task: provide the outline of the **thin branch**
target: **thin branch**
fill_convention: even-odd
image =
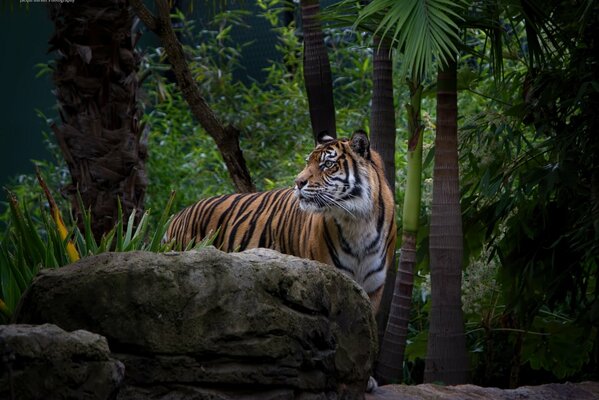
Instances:
[[[541,332],[512,328],[491,328],[490,331],[495,332],[512,332],[542,336],[551,336],[551,333]],[[466,335],[469,335],[475,332],[480,331],[482,331],[486,328],[475,328],[477,329],[473,329],[466,332]]]
[[[241,150],[239,146],[239,130],[230,125],[224,126],[202,96],[198,87],[192,75],[181,44],[178,40],[171,24],[169,4],[166,0],[154,0],[158,14],[154,16],[145,6],[141,0],[131,0],[132,5],[144,23],[148,22],[147,27],[158,36],[166,53],[179,87],[194,116],[205,130],[214,140],[224,160],[231,178],[238,192],[251,192],[255,190]]]
[[[141,21],[145,24],[148,29],[154,32],[157,27],[156,19],[149,9],[145,6],[142,0],[130,0],[130,4],[132,5]]]
[[[159,21],[162,23],[168,21],[169,23],[168,25],[172,27],[171,23],[170,25],[170,7],[166,0],[155,0],[155,3],[157,7],[158,17]]]

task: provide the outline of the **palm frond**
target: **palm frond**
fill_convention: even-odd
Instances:
[[[551,16],[554,10],[546,3],[539,0],[531,0],[521,2],[521,6],[518,10],[524,20],[527,40],[527,46],[530,66],[533,67],[544,63],[548,55],[558,55],[563,53],[564,44],[560,38],[560,27],[553,22]]]
[[[490,55],[495,74],[501,72],[503,59],[502,52],[504,45],[510,46],[510,42],[516,42],[527,56],[529,67],[541,65],[550,57],[562,57],[572,45],[563,42],[562,28],[551,18],[559,4],[555,2],[540,0],[529,0],[525,1],[517,0],[478,0],[470,5],[464,19],[463,28],[482,29],[490,40]],[[582,3],[573,15],[583,15],[588,3]],[[522,42],[518,32],[523,27],[526,39]]]
[[[463,15],[464,19],[460,25],[465,30],[470,29],[484,32],[486,38],[484,44],[483,49],[478,49],[479,53],[471,46],[464,46],[460,49],[481,59],[487,57],[487,45],[488,51],[489,62],[492,66],[492,71],[496,81],[499,82],[503,77],[503,55],[506,33],[503,24],[502,6],[506,8],[506,4],[500,4],[499,0],[480,0],[471,2],[468,7],[467,11]]]
[[[415,78],[422,78],[432,72],[434,61],[438,60],[445,64],[448,60],[453,59],[458,50],[456,44],[460,41],[457,22],[463,18],[457,13],[462,7],[461,3],[445,0],[374,0],[359,13],[355,26],[362,25],[367,21],[380,21],[376,29],[375,34],[391,40],[395,47],[404,53],[404,61],[400,72],[405,76],[410,75]]]

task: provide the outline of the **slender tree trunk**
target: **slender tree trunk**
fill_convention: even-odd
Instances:
[[[380,44],[379,38],[375,37],[373,45],[373,87],[370,126],[371,145],[381,155],[384,165],[386,178],[393,194],[395,193],[395,142],[396,128],[393,89],[393,72],[392,59],[388,43]],[[395,269],[390,269],[387,273],[385,285],[378,313],[376,317],[378,329],[379,343],[381,343],[389,312],[396,273]]]
[[[394,103],[393,88],[393,70],[392,59],[388,43],[384,42],[381,44],[379,38],[375,38],[373,46],[373,89],[371,115],[370,124],[371,146],[381,155],[385,169],[385,176],[393,193],[395,193],[395,145],[396,127]]]
[[[300,0],[304,42],[304,77],[309,107],[310,117],[315,143],[319,134],[324,132],[332,137],[336,137],[335,109],[333,100],[332,77],[327,51],[324,42],[324,36],[320,19],[320,9],[319,0]]]
[[[516,338],[514,348],[514,352],[511,360],[509,382],[509,388],[513,389],[519,386],[518,385],[520,374],[520,369],[522,362],[521,360],[522,356],[522,352],[524,336],[524,333],[520,332],[516,332]]]
[[[157,13],[155,17],[145,6],[142,0],[131,0],[131,4],[144,24],[158,36],[165,50],[180,89],[194,116],[205,130],[214,140],[224,160],[231,178],[238,192],[251,192],[255,190],[239,144],[239,137],[240,133],[235,127],[223,125],[206,102],[194,80],[184,55],[183,49],[175,34],[171,24],[169,3],[165,0],[155,0]]]
[[[410,84],[411,99],[410,104],[406,105],[408,113],[408,151],[407,178],[402,219],[403,229],[402,246],[398,273],[395,282],[390,313],[383,338],[376,373],[379,383],[383,384],[396,383],[402,380],[403,365],[412,298],[414,276],[413,272],[416,261],[416,242],[419,224],[421,195],[422,155],[423,136],[420,120],[420,110],[422,86],[418,84]]]
[[[463,241],[459,186],[457,137],[457,73],[456,64],[453,60],[448,66],[439,70],[437,89],[437,130],[435,144],[432,209],[430,231],[430,259],[432,298],[427,354],[424,377],[425,382],[441,382],[451,385],[469,382],[469,362],[466,348],[461,298],[461,289]]]
[[[599,237],[599,171],[593,171],[591,177],[591,207],[590,212],[593,224],[594,231],[595,235]],[[596,154],[595,157],[599,158]]]
[[[53,76],[62,124],[54,124],[52,128],[70,171],[72,183],[64,189],[69,195],[80,225],[82,221],[77,196],[79,191],[85,208],[91,210],[93,232],[96,240],[113,227],[117,218],[117,206],[119,199],[125,215],[129,215],[133,209],[142,209],[147,183],[145,168],[146,144],[142,134],[141,115],[137,103],[139,57],[134,48],[135,44],[131,33],[133,16],[126,0],[91,0],[80,3],[68,4],[53,3],[50,7],[50,16],[56,29],[50,41],[50,50],[58,53]]]
[[[595,237],[599,237],[599,171],[593,171],[591,177],[591,208],[590,212],[593,223]],[[594,371],[597,371],[599,367],[599,331],[597,331],[594,336],[593,349],[590,363],[592,366]],[[594,291],[595,299],[599,299],[599,269],[596,269],[594,274],[595,278],[595,284]],[[595,261],[596,265],[599,265],[599,255],[595,254]],[[599,158],[597,154],[595,154],[594,158]],[[595,160],[594,165],[598,165]]]

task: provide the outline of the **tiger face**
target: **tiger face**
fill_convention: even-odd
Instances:
[[[316,147],[308,157],[306,166],[295,180],[294,192],[300,203],[300,207],[303,211],[317,213],[328,213],[338,216],[360,217],[369,214],[372,210],[370,174],[372,166],[369,142],[365,132],[356,130],[351,139],[334,139],[326,134],[320,136]]]

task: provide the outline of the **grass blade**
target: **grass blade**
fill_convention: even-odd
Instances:
[[[170,210],[174,201],[176,192],[172,191],[169,197],[169,199],[165,208],[157,225],[156,231],[155,231],[149,244],[147,250],[155,252],[160,250],[162,243],[163,238],[169,225],[172,218],[170,215]]]

